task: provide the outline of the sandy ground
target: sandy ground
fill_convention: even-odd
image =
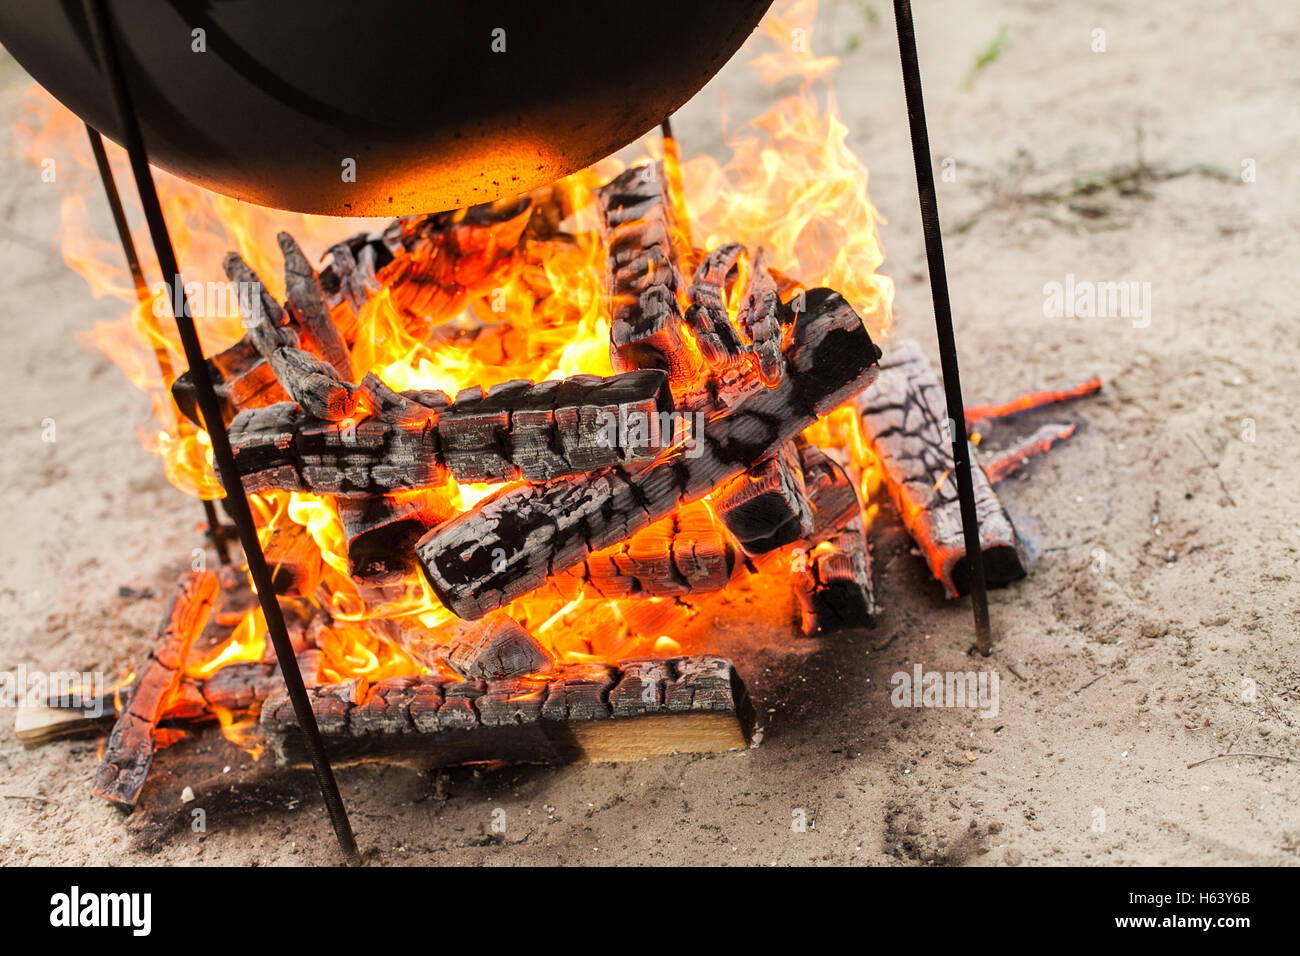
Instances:
[[[1300,853],[1300,677],[1295,570],[1300,549],[1294,315],[1297,287],[1298,26],[1284,4],[1141,3],[971,2],[921,3],[917,24],[935,155],[953,160],[956,179],[939,184],[967,400],[982,402],[1100,374],[1102,395],[1038,419],[1079,419],[1079,435],[1005,484],[1001,497],[1038,560],[1031,578],[992,596],[997,653],[987,664],[971,660],[969,606],[944,601],[890,515],[874,528],[877,592],[886,610],[876,630],[808,644],[770,623],[772,649],[744,659],[763,727],[761,746],[742,753],[615,765],[452,772],[431,778],[398,768],[344,770],[340,781],[363,847],[383,863],[853,864],[1288,864]],[[107,361],[76,346],[72,333],[117,313],[116,302],[93,299],[52,248],[59,198],[20,158],[5,157],[0,178],[4,404],[0,466],[0,669],[117,669],[144,656],[161,602],[119,597],[121,586],[164,593],[193,547],[198,506],[173,491],[135,437],[148,408]],[[275,790],[227,794],[217,781],[184,778],[199,756],[246,773],[249,759],[217,738],[162,753],[141,810],[129,819],[89,795],[96,743],[61,743],[26,752],[0,723],[0,863],[333,863],[337,857],[309,777],[285,777]],[[898,280],[898,329],[935,348],[892,18],[886,3],[823,8],[813,48],[842,54],[838,99],[855,147],[872,169],[872,196],[885,215],[886,271]],[[1000,674],[1000,710],[995,720],[957,709],[894,709],[890,676],[919,664],[940,671],[987,668]],[[1150,282],[1153,304],[1146,328],[1126,318],[1043,318],[1044,285],[1070,274],[1081,280]],[[735,62],[675,119],[687,152],[722,149],[716,119],[724,86],[731,117],[751,115],[771,97]],[[0,63],[0,125],[6,128],[27,78],[7,56]],[[192,832],[178,793],[189,782],[212,812],[205,835]],[[972,63],[1004,26],[1003,51],[967,85]],[[1243,756],[1187,766],[1228,749],[1292,759]],[[991,445],[1029,429],[1026,421],[989,436]],[[489,829],[495,808],[506,810],[506,833]],[[1106,31],[1106,52],[1090,50],[1095,28]],[[56,423],[57,442],[42,442],[45,419]],[[1257,181],[1242,183],[1243,160],[1252,160]]]

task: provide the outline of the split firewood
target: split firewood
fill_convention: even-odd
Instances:
[[[202,630],[220,589],[217,575],[209,571],[188,573],[179,584],[179,592],[159,628],[149,660],[136,684],[129,703],[110,734],[94,783],[95,794],[124,807],[134,806],[147,776],[154,754],[156,728],[181,680],[185,660],[192,642]]]
[[[438,488],[380,496],[338,497],[336,505],[348,548],[348,573],[355,580],[376,589],[399,582],[415,569],[414,545],[427,531],[453,516],[455,511],[445,492]]]
[[[872,589],[870,558],[868,544],[860,517],[855,517],[841,530],[809,551],[799,551],[794,555],[791,571],[800,608],[801,628],[805,635],[874,626],[878,612]]]
[[[373,415],[354,424],[322,421],[290,403],[240,413],[230,425],[231,444],[247,491],[278,489],[340,495],[370,495],[441,485],[449,473],[461,482],[524,480],[537,481],[652,458],[670,443],[671,398],[663,372],[644,370],[603,378],[583,374],[559,381],[504,383],[485,392],[465,388],[449,406],[444,393],[413,391],[394,393],[369,375],[361,387],[375,406]]]
[[[611,363],[616,371],[657,367],[668,372],[674,389],[693,380],[700,369],[694,352],[681,333],[683,314],[679,294],[685,293],[673,240],[675,219],[662,163],[632,167],[594,192],[608,253],[606,284],[611,306]]]
[[[705,256],[696,271],[689,292],[691,303],[685,314],[685,321],[694,333],[697,345],[709,366],[715,368],[735,367],[744,360],[745,350],[730,319],[725,303],[726,296],[739,277],[739,264],[745,251],[744,246],[739,243],[730,243],[714,250]]]
[[[906,340],[895,343],[882,359],[880,376],[873,388],[858,397],[855,404],[883,473],[884,481],[903,521],[922,552],[933,574],[952,597],[967,594],[970,584],[951,446],[952,425],[946,417],[944,394],[938,379],[916,341]],[[1023,549],[1010,520],[992,488],[973,445],[968,442],[986,580],[991,587],[1003,586],[1026,576]]]
[[[320,583],[324,568],[322,555],[319,547],[306,527],[290,520],[287,515],[281,515],[262,544],[266,562],[272,573],[272,581],[277,594],[292,597],[307,597],[313,595]]]
[[[496,681],[548,673],[554,668],[554,658],[533,636],[513,619],[504,614],[494,614],[483,620],[460,626],[450,640],[439,648],[438,659],[466,679]]]
[[[372,760],[410,760],[436,767],[471,762],[550,763],[630,761],[670,753],[718,752],[746,747],[753,727],[753,705],[732,663],[718,657],[700,656],[661,660],[624,661],[617,667],[601,664],[565,665],[548,681],[525,678],[502,681],[447,681],[432,675],[387,679],[370,687],[363,703],[357,701],[355,684],[331,685],[309,690],[313,710],[332,759],[337,765]],[[269,747],[280,765],[302,766],[310,761],[287,695],[277,694],[263,705],[260,721]]]
[[[703,432],[647,464],[627,468],[611,467],[578,477],[503,489],[425,536],[416,548],[426,579],[444,605],[462,618],[475,619],[544,584],[549,576],[577,565],[592,551],[611,546],[665,516],[684,502],[698,499],[776,451],[808,425],[872,383],[879,354],[860,319],[841,295],[825,289],[808,292],[786,355],[787,373],[774,389],[756,382],[728,408],[706,416]]]
[[[1031,436],[987,463],[984,468],[990,483],[996,484],[1017,471],[1032,458],[1047,451],[1056,444],[1069,438],[1074,434],[1077,426],[1073,424],[1048,424],[1037,429]]]
[[[285,287],[289,306],[299,326],[314,346],[319,355],[335,370],[342,381],[352,384],[354,377],[349,350],[341,334],[333,321],[316,273],[293,237],[286,232],[280,232],[277,237],[285,262]]]
[[[761,248],[754,262],[747,289],[738,314],[738,323],[750,341],[750,350],[755,359],[759,377],[770,388],[779,382],[784,373],[782,353],[782,324],[780,320],[780,302],[775,281],[768,271]]]
[[[806,537],[813,532],[813,519],[796,444],[792,441],[784,444],[778,452],[722,486],[710,496],[719,517],[748,556],[761,555]]]

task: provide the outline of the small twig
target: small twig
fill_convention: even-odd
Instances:
[[[1086,683],[1075,690],[1074,693],[1077,694],[1096,683],[1104,677],[1108,675],[1109,671],[1108,670],[1102,672]]]
[[[1255,718],[1252,717],[1248,724],[1237,733],[1229,744],[1224,753],[1230,753],[1237,742],[1250,728],[1255,722]]]
[[[1300,759],[1280,755],[1251,752],[1242,752],[1232,753],[1224,752],[1187,764],[1188,770],[1217,759],[1232,757],[1245,757],[1267,759],[1291,763],[1300,764]]]
[[[1208,456],[1191,435],[1184,435],[1187,439],[1200,454],[1214,475],[1224,494],[1235,509],[1237,505],[1218,470],[1216,465]]]
[[[1013,663],[1008,663],[1007,666],[1008,671],[1023,682],[1027,682],[1027,679],[1018,671]]]
[[[0,798],[9,799],[37,801],[43,804],[53,804],[57,805],[55,801],[42,797],[34,795],[10,794],[2,794]]]

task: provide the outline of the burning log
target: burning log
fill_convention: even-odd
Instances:
[[[223,420],[228,424],[240,410],[264,407],[287,401],[289,397],[277,379],[269,363],[265,361],[249,337],[245,336],[229,348],[206,359],[215,390],[222,403]],[[171,387],[172,398],[181,411],[191,422],[202,427],[202,419],[198,411],[197,396],[191,372],[187,370],[175,379]]]
[[[678,295],[684,290],[672,237],[675,226],[673,210],[662,162],[630,168],[594,192],[608,249],[607,288],[611,304],[611,363],[616,371],[653,368],[666,370],[674,387],[691,382],[699,370],[694,352],[681,336],[682,310]]]
[[[884,480],[903,522],[922,551],[933,574],[952,597],[969,593],[969,579],[951,449],[951,423],[947,421],[941,384],[915,341],[905,340],[895,343],[881,362],[881,373],[873,389],[857,398],[856,407],[883,472]],[[1004,586],[1026,575],[1022,546],[1014,529],[981,467],[974,446],[968,444],[987,583],[992,587]]]
[[[638,370],[603,378],[592,375],[576,375],[564,380],[533,383],[523,380],[502,383],[485,392],[479,388],[464,389],[438,420],[437,428],[447,466],[459,481],[499,482],[523,478],[529,481],[541,481],[652,457],[671,443],[672,398],[664,373],[654,370]]]
[[[683,504],[671,514],[612,546],[592,553],[578,565],[550,579],[550,583],[565,600],[571,600],[583,593],[608,598],[683,596],[717,591],[727,586],[737,566],[737,545],[705,502]]]
[[[812,517],[812,530],[804,539],[804,546],[810,548],[825,540],[861,514],[861,506],[855,486],[842,467],[814,445],[803,445],[799,450],[802,477]]]
[[[277,379],[291,398],[308,414],[323,421],[338,422],[352,417],[357,407],[356,387],[341,381],[333,367],[310,353],[297,348],[279,347],[271,353],[269,361]]]
[[[293,597],[306,597],[314,594],[321,580],[324,566],[321,551],[306,527],[290,520],[287,515],[282,515],[275,523],[268,538],[262,543],[267,565],[271,568],[273,585],[277,594]]]
[[[548,576],[575,566],[590,552],[611,546],[670,513],[682,502],[696,500],[778,450],[808,425],[871,383],[880,353],[856,314],[839,294],[821,288],[806,294],[807,311],[799,313],[786,359],[787,373],[775,389],[756,384],[739,394],[731,407],[707,417],[702,433],[650,463],[632,468],[611,467],[577,478],[502,490],[426,535],[416,548],[427,580],[444,605],[463,618],[475,619],[544,584]]]
[[[495,286],[504,285],[511,261],[530,218],[532,201],[528,196],[438,214],[400,219],[394,225],[390,246],[396,251],[393,261],[377,270],[378,281],[389,288],[394,304],[405,313],[433,322],[461,311],[470,297],[485,293]]]
[[[554,659],[542,645],[517,622],[505,614],[497,614],[478,622],[460,627],[455,635],[438,650],[437,658],[458,674],[470,680],[498,681],[547,673],[554,668]]]
[[[782,354],[782,330],[780,303],[776,282],[768,271],[761,249],[757,255],[737,320],[750,340],[750,350],[756,361],[759,376],[765,385],[772,387],[778,384],[784,373]]]
[[[333,321],[316,273],[292,236],[282,231],[277,237],[285,262],[285,284],[289,307],[298,324],[323,359],[335,370],[342,381],[350,383],[354,381],[350,354],[347,346]]]
[[[868,544],[860,518],[855,517],[847,526],[808,552],[797,552],[792,563],[792,575],[800,608],[801,628],[805,635],[875,626],[878,611],[872,590],[870,557]]]
[[[701,656],[661,660],[624,661],[617,667],[601,664],[565,665],[550,682],[525,678],[495,682],[471,680],[450,682],[431,675],[388,679],[375,684],[364,701],[358,702],[353,683],[311,689],[309,697],[333,761],[354,763],[366,759],[415,759],[433,767],[481,761],[548,763],[629,761],[671,753],[716,752],[746,748],[753,725],[753,708],[744,686],[731,663],[722,658]],[[309,759],[287,696],[279,693],[268,700],[261,711],[261,728],[280,765],[303,765]]]
[[[990,483],[996,484],[1013,474],[1031,458],[1047,451],[1056,444],[1071,437],[1076,429],[1076,425],[1049,424],[1043,426],[1027,439],[988,463],[984,469]]]
[[[813,532],[813,515],[808,501],[797,448],[794,442],[787,442],[777,453],[724,485],[711,496],[719,517],[748,556],[761,555],[804,538]]]
[[[348,573],[354,579],[376,589],[400,582],[415,568],[414,545],[429,530],[452,516],[455,511],[444,493],[438,490],[422,490],[382,496],[340,497],[335,500],[348,548]]]
[[[739,243],[731,243],[714,250],[704,257],[696,271],[689,293],[692,305],[686,310],[685,321],[695,334],[696,342],[707,364],[715,368],[727,368],[737,366],[744,360],[745,350],[731,322],[725,304],[725,295],[738,278],[740,260],[746,249]]]
[[[181,681],[183,666],[191,644],[202,629],[219,592],[219,580],[213,572],[203,571],[189,573],[179,584],[179,592],[158,630],[150,658],[135,686],[129,703],[119,718],[108,740],[101,763],[95,775],[94,793],[121,806],[134,807],[152,763],[157,725]]]
[[[603,378],[583,374],[561,381],[504,383],[487,391],[465,389],[450,406],[443,392],[394,392],[370,375],[357,387],[369,393],[375,414],[355,424],[323,421],[288,403],[241,413],[229,426],[233,452],[248,491],[279,489],[341,495],[373,495],[442,484],[449,473],[460,481],[543,480],[652,457],[670,441],[664,424],[672,407],[664,373],[647,370]]]

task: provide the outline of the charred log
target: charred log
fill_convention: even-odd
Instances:
[[[153,758],[157,725],[180,684],[185,660],[192,642],[202,630],[219,590],[218,578],[213,572],[204,571],[189,573],[179,584],[179,592],[159,628],[149,660],[136,684],[129,703],[109,736],[101,763],[96,773],[93,793],[123,807],[134,806],[148,774]]]
[[[350,354],[341,334],[333,321],[316,273],[293,237],[286,232],[280,232],[277,237],[285,262],[285,286],[289,306],[295,319],[318,353],[335,370],[342,381],[350,383],[354,381]]]
[[[969,592],[970,573],[967,564],[951,448],[951,423],[947,421],[942,386],[916,342],[905,340],[895,343],[882,360],[880,376],[873,388],[858,397],[855,403],[883,472],[884,481],[903,521],[922,552],[933,574],[953,597]],[[1016,532],[985,475],[973,445],[969,445],[986,580],[990,586],[1003,586],[1026,576],[1024,554]]]
[[[532,635],[514,620],[505,614],[496,614],[474,623],[461,626],[450,640],[439,648],[438,658],[456,673],[470,680],[498,681],[547,673],[554,668],[554,658]]]
[[[689,292],[691,303],[685,314],[685,321],[694,333],[697,344],[707,364],[715,368],[729,368],[740,364],[745,359],[745,350],[730,319],[725,303],[725,297],[738,278],[740,260],[746,250],[740,243],[730,243],[712,251],[705,257],[697,269]]]
[[[798,452],[794,442],[787,442],[777,453],[725,484],[711,496],[719,517],[747,555],[754,556],[766,553],[806,537],[813,532],[813,514],[808,500]]]
[[[617,371],[650,368],[666,370],[674,389],[692,380],[699,368],[693,351],[683,340],[681,325],[683,318],[679,294],[685,292],[673,242],[674,216],[662,163],[632,167],[594,192],[608,249],[607,290],[611,304],[611,363]]]
[[[855,517],[842,529],[810,551],[797,553],[792,564],[792,575],[800,607],[801,629],[807,635],[874,626],[878,612],[872,589],[870,559],[867,539],[860,518]]]
[[[451,405],[441,392],[393,392],[369,375],[362,385],[374,407],[374,415],[355,424],[323,421],[288,403],[242,413],[230,424],[230,437],[236,460],[249,492],[271,488],[339,495],[373,495],[440,485],[449,473],[460,481],[544,480],[652,457],[670,442],[664,428],[672,405],[663,373],[648,370],[604,378],[582,375],[561,381],[504,383],[487,391],[464,389]]]

